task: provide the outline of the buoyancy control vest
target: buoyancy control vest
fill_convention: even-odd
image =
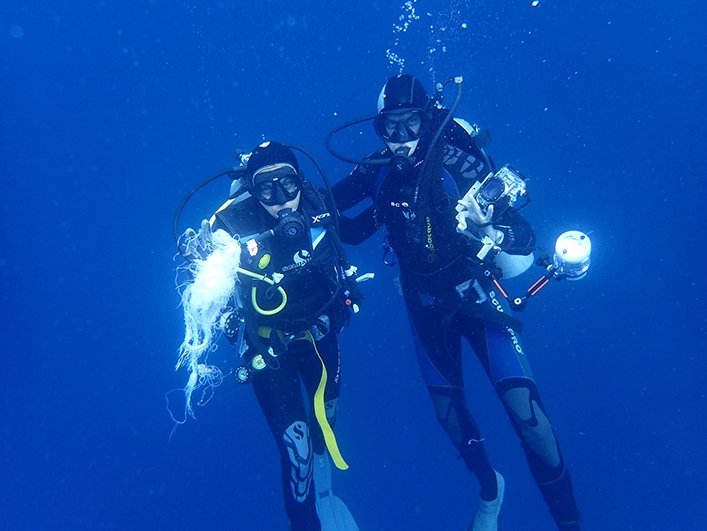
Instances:
[[[302,196],[296,214],[301,215],[306,228],[297,238],[289,238],[277,233],[262,241],[252,244],[253,238],[277,225],[277,220],[268,214],[257,201],[247,193],[233,201],[229,206],[217,212],[213,229],[222,228],[234,236],[238,236],[244,246],[241,258],[241,267],[251,272],[278,281],[274,285],[249,275],[239,274],[241,303],[247,321],[258,326],[266,326],[287,332],[298,332],[307,329],[323,312],[340,327],[341,311],[337,307],[341,265],[332,224],[332,212],[309,183],[304,182]],[[277,287],[282,287],[286,293],[286,304],[279,310],[283,297]]]
[[[423,161],[416,161],[410,170],[403,172],[394,171],[388,167],[381,168],[375,178],[372,192],[378,222],[386,226],[389,242],[399,259],[403,272],[410,271],[429,273],[444,267],[461,256],[473,256],[473,245],[469,240],[456,232],[455,211],[454,207],[465,191],[478,179],[487,172],[485,165],[474,157],[452,146],[444,146],[442,169],[434,175],[428,177],[430,181],[427,196],[422,204],[418,197],[420,184],[419,172]]]

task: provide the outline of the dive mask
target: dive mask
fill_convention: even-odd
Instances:
[[[378,136],[387,142],[398,143],[403,143],[416,140],[420,138],[428,121],[427,115],[421,109],[412,109],[403,111],[387,112],[379,114],[374,120],[374,127]]]
[[[302,181],[300,177],[290,165],[284,164],[277,164],[279,165],[267,166],[258,171],[253,177],[253,194],[256,199],[267,206],[282,205],[294,199],[300,191],[302,186]]]

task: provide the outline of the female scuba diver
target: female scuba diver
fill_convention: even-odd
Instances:
[[[397,75],[386,82],[378,99],[378,115],[347,123],[328,134],[327,147],[336,157],[358,164],[351,173],[333,187],[337,207],[343,212],[368,199],[374,205],[357,216],[341,238],[348,243],[359,243],[383,226],[387,232],[385,263],[397,262],[418,361],[439,421],[464,462],[480,483],[480,501],[469,529],[475,531],[496,531],[504,494],[504,478],[491,467],[483,445],[484,439],[466,406],[461,354],[461,338],[465,339],[479,358],[497,393],[520,440],[534,478],[559,530],[579,531],[579,514],[566,464],[519,339],[521,323],[511,314],[497,283],[501,260],[531,263],[535,240],[533,230],[513,206],[520,179],[510,168],[499,178],[482,149],[473,149],[473,134],[460,135],[460,122],[451,119],[461,94],[461,79],[455,80],[458,87],[457,100],[450,112],[428,97],[421,83],[410,75]],[[338,153],[331,147],[332,136],[346,127],[371,119],[385,147],[359,162]]]
[[[191,367],[192,373],[187,389],[187,409],[191,412],[191,391],[208,382],[214,370],[202,357],[209,332],[189,333],[189,324],[210,311],[215,328],[229,338],[243,364],[234,372],[239,383],[251,383],[280,453],[282,485],[286,511],[292,531],[355,531],[359,529],[345,505],[331,492],[331,460],[340,469],[349,468],[339,450],[333,431],[340,389],[340,355],[337,335],[347,322],[352,308],[357,308],[355,270],[346,263],[337,234],[335,212],[305,178],[291,148],[272,141],[257,146],[247,158],[245,169],[246,192],[234,194],[197,233],[188,231],[182,254],[198,266],[190,268],[197,274],[184,299],[187,333],[180,363]],[[198,297],[212,298],[203,304]]]

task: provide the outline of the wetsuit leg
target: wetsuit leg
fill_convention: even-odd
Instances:
[[[285,507],[292,531],[320,531],[321,528],[315,507],[315,497],[312,485],[312,463],[313,459],[311,429],[307,421],[307,413],[301,388],[299,369],[298,364],[300,345],[293,345],[286,354],[280,357],[280,369],[263,370],[254,376],[253,385],[258,401],[275,439],[280,455],[282,481]]]
[[[479,357],[491,379],[524,449],[532,473],[560,530],[578,530],[579,515],[569,475],[554,431],[543,405],[518,336],[513,330],[494,323],[482,323],[479,330],[479,323],[470,321],[465,328],[465,336]]]
[[[568,531],[579,529],[579,514],[570,477],[553,428],[543,406],[535,381],[525,378],[507,378],[496,383],[496,389],[524,449],[531,471],[559,529]]]
[[[405,297],[412,329],[413,341],[421,371],[436,412],[437,418],[470,471],[477,476],[481,487],[481,498],[485,500],[494,500],[497,495],[496,475],[488,460],[480,431],[466,406],[461,358],[461,336],[449,328],[445,319],[449,313],[423,297],[408,290]]]

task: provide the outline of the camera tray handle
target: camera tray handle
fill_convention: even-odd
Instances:
[[[531,285],[523,296],[510,297],[497,278],[489,268],[486,272],[492,282],[507,301],[512,309],[516,311],[520,311],[524,310],[529,299],[539,293],[542,288],[546,286],[549,281],[554,278],[561,279],[558,275],[558,267],[549,261],[548,257],[543,257],[535,261],[537,265],[545,267],[546,272]]]

